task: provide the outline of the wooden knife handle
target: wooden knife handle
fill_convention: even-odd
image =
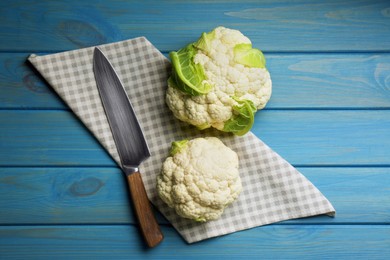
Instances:
[[[149,247],[154,247],[160,243],[164,238],[159,226],[153,213],[150,205],[141,176],[139,172],[134,172],[136,173],[128,174],[127,179],[131,196],[135,210],[140,226],[142,234],[146,242]]]

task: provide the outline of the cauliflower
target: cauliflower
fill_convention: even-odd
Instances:
[[[242,189],[242,185],[238,170],[238,157],[236,153],[225,145],[217,137],[208,137],[204,138],[196,138],[189,141],[185,140],[172,143],[171,156],[168,157],[163,164],[161,173],[157,178],[157,190],[160,197],[169,207],[174,208],[177,214],[183,217],[202,222],[219,218],[227,206],[236,200]]]
[[[202,129],[213,127],[222,131],[243,135],[251,129],[256,111],[265,107],[271,95],[272,84],[269,73],[265,67],[265,59],[261,51],[252,47],[250,40],[237,30],[222,27],[218,27],[208,33],[203,33],[197,42],[193,43],[178,51],[170,53],[173,67],[172,74],[168,81],[168,88],[166,94],[166,103],[176,118]]]

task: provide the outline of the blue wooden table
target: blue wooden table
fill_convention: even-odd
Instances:
[[[53,1],[2,0],[0,6],[0,259],[100,259],[131,259],[144,258],[165,259],[238,257],[260,259],[281,258],[343,259],[347,258],[388,259],[390,250],[390,1],[336,1],[161,1],[129,1],[122,0],[81,1],[77,0]],[[264,51],[273,82],[273,95],[266,109],[257,113],[253,132],[297,168],[318,187],[333,204],[337,211],[335,219],[323,216],[292,220],[239,232],[189,245],[185,243],[168,222],[160,214],[158,218],[165,236],[164,242],[154,249],[148,251],[139,235],[128,197],[128,193],[123,176],[113,161],[99,144],[25,59],[31,53],[45,54],[75,49],[142,36],[146,36],[164,55],[197,39],[201,32],[210,30],[219,25],[240,30],[252,40],[254,46]]]

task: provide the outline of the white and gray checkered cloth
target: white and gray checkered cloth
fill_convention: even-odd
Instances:
[[[213,130],[200,131],[176,119],[165,104],[165,93],[171,64],[145,37],[133,39],[99,46],[111,62],[122,81],[140,122],[152,155],[140,168],[149,199],[172,224],[188,243],[233,232],[284,220],[324,214],[334,216],[335,210],[331,204],[312,183],[287,162],[254,135],[249,133],[243,137],[239,137]],[[237,201],[227,208],[220,219],[205,223],[198,223],[180,217],[160,200],[156,192],[156,177],[159,173],[163,162],[168,155],[172,141],[196,137],[199,136],[217,136],[228,146],[238,153],[243,190]],[[95,81],[92,64],[94,47],[41,56],[32,54],[28,59],[107,150],[115,161],[120,165],[120,160],[100,98]]]

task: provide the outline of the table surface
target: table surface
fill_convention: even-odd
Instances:
[[[242,257],[246,258],[316,258],[354,258],[377,259],[386,258],[390,251],[390,1],[306,1],[302,0],[290,1],[128,1],[122,0],[81,1],[77,0],[55,1],[6,1],[0,1],[0,259],[115,258],[135,259],[139,257],[162,259]],[[164,55],[197,39],[201,32],[210,30],[219,25],[240,30],[252,40],[254,46],[263,50],[273,81],[273,96],[265,109],[257,113],[253,132],[300,171],[320,189],[336,208],[337,216],[333,218],[322,216],[286,221],[234,233],[188,245],[162,216],[157,216],[165,236],[164,242],[154,249],[147,249],[140,237],[130,204],[125,179],[113,161],[101,146],[25,59],[31,53],[53,53],[143,36],[147,37]]]

